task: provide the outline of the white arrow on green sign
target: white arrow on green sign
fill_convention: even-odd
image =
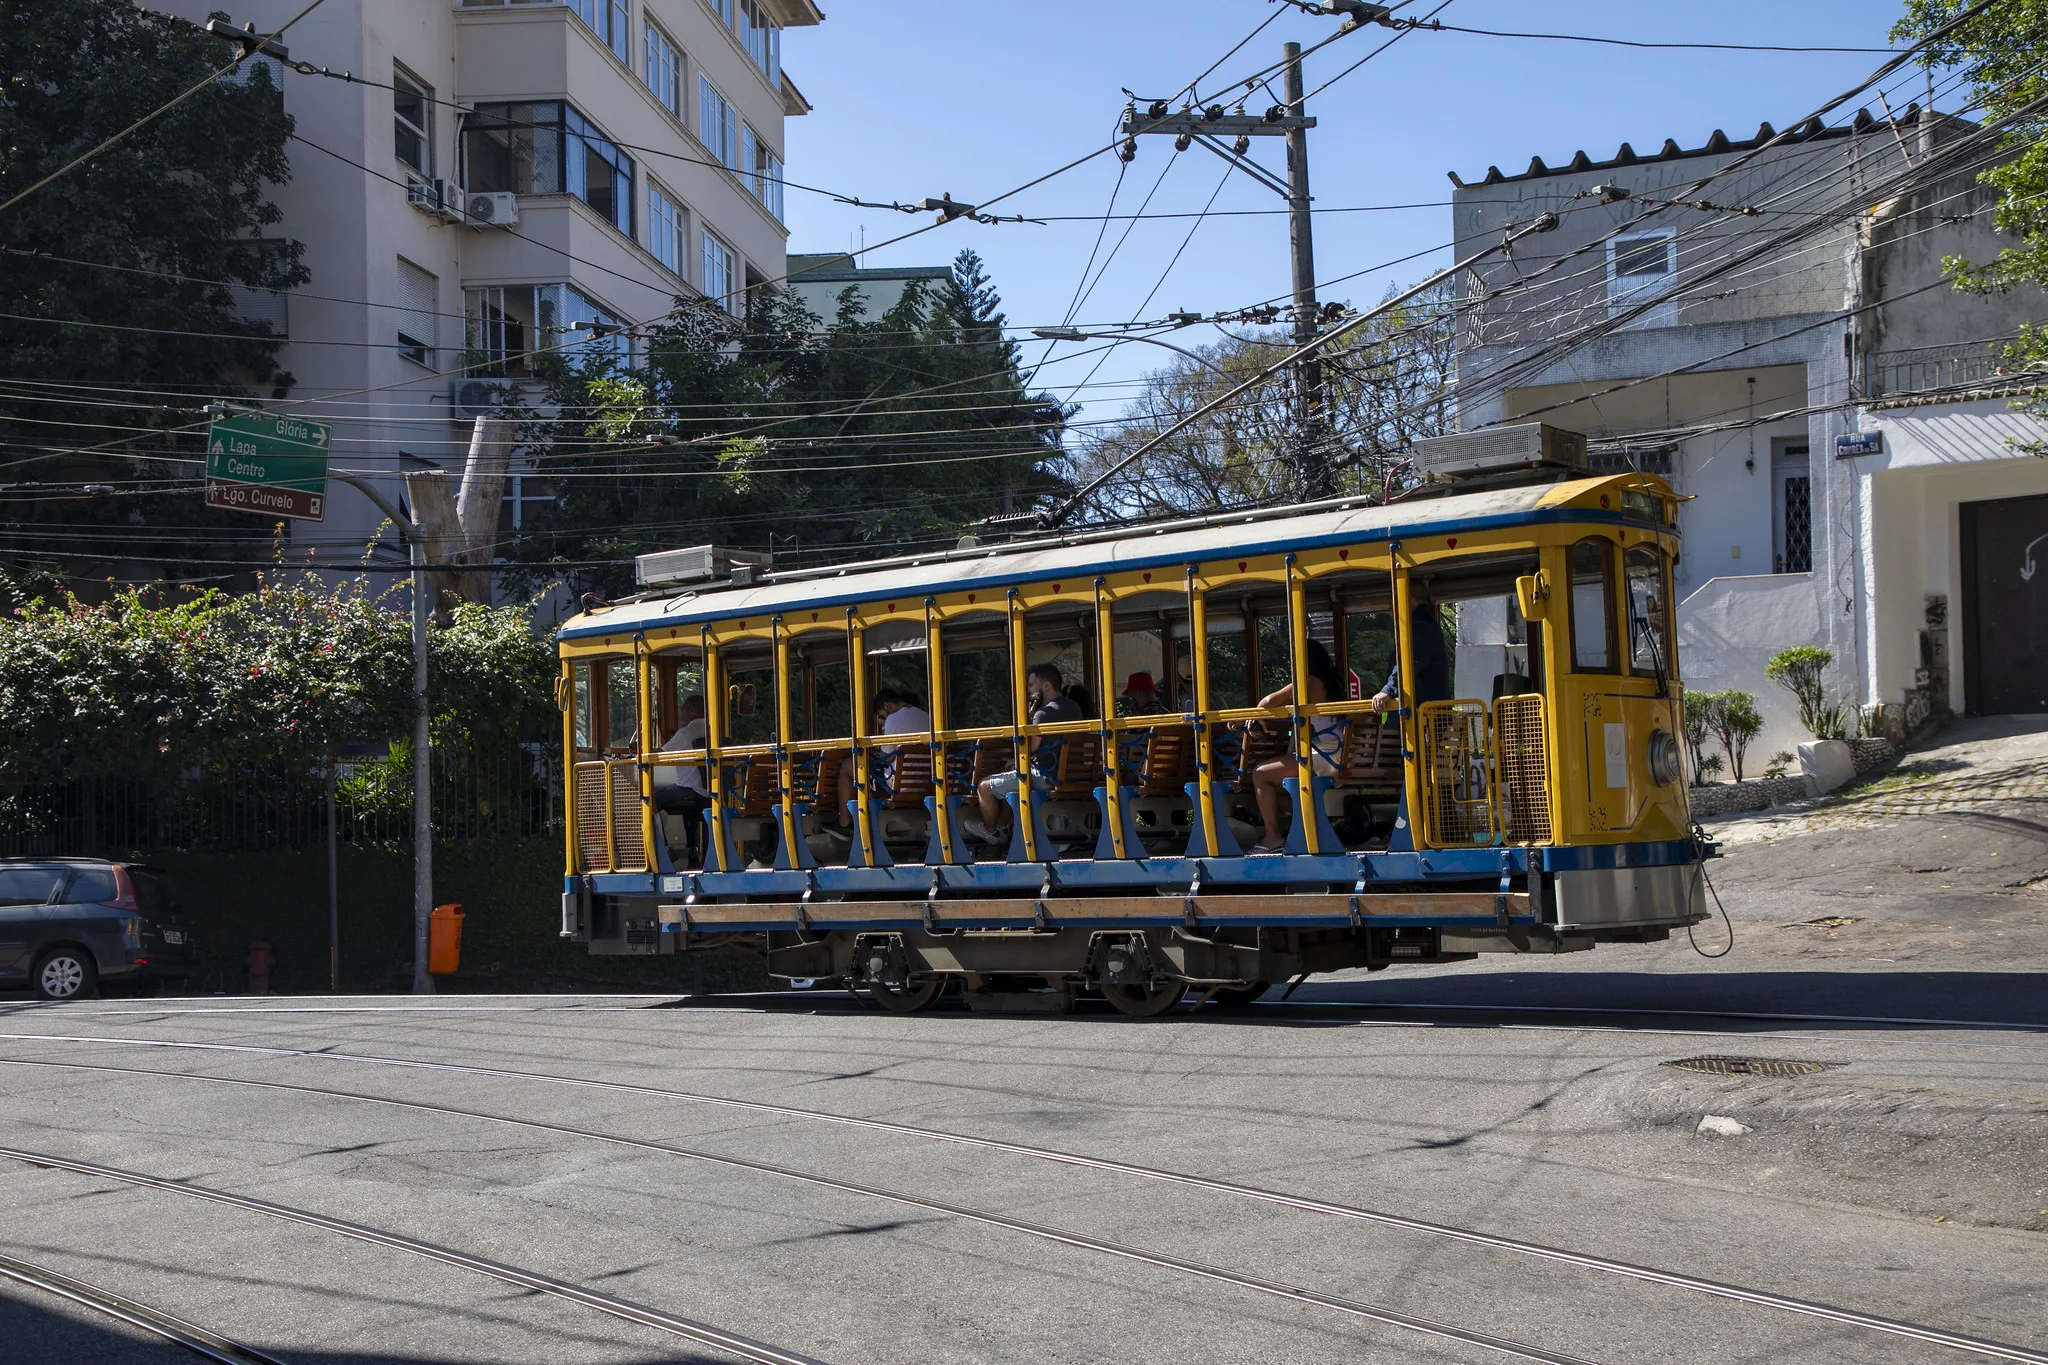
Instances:
[[[326,425],[287,415],[243,413],[213,421],[208,433],[205,502],[209,505],[266,515],[318,521],[324,518],[330,432]]]

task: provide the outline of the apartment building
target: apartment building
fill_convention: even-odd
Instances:
[[[1689,687],[1753,692],[1767,724],[1751,753],[1757,760],[1806,740],[1792,696],[1766,678],[1766,661],[1786,646],[1817,643],[1836,654],[1832,690],[1897,727],[1941,710],[2048,708],[2048,695],[2018,685],[2034,656],[2009,644],[1980,651],[1963,637],[1990,599],[1969,581],[1976,499],[2048,494],[2048,465],[2012,444],[2048,435],[2000,402],[1996,342],[2043,312],[2038,290],[1971,299],[1944,283],[1944,255],[1986,259],[2007,243],[1993,230],[1994,198],[1974,180],[1982,154],[1930,179],[1923,170],[1978,144],[1976,125],[1913,108],[1896,121],[1861,111],[1841,125],[1805,124],[1782,138],[1768,125],[1739,140],[1717,131],[1702,145],[1588,157],[1454,181],[1454,228],[1461,257],[1548,210],[1561,226],[1468,273],[1459,290],[1468,310],[1458,358],[1463,429],[1536,419],[1589,435],[1596,470],[1642,469],[1668,478],[1682,494],[1683,557],[1675,572],[1680,658]],[[1460,662],[1484,682],[1517,640],[1520,623],[1472,616],[1461,631]],[[2002,547],[2040,502],[1998,509],[2001,572],[2022,564]],[[1998,589],[1999,620],[2024,617],[2015,584]],[[1587,326],[1620,320],[1619,328],[1585,340]]]
[[[299,414],[333,425],[332,467],[367,474],[398,502],[403,470],[434,464],[459,470],[474,417],[490,402],[490,380],[518,380],[538,351],[633,344],[608,332],[669,314],[679,297],[740,311],[747,291],[785,274],[784,121],[810,108],[782,66],[783,31],[822,21],[810,0],[326,0],[285,34],[291,60],[327,68],[329,77],[270,66],[296,124],[290,183],[277,187],[278,236],[303,242],[311,281],[285,297],[249,301],[290,337],[279,362],[295,379],[289,396]],[[295,524],[294,539],[332,548],[371,541],[383,516],[359,491],[332,484],[324,522]],[[509,485],[505,521],[515,527],[548,492],[529,470]],[[291,18],[303,0],[261,0],[244,13],[260,31]]]

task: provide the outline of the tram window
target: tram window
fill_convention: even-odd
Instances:
[[[1008,649],[1004,644],[948,651],[946,660],[947,674],[946,722],[949,728],[965,729],[1011,725],[1013,716],[1012,691]]]
[[[1206,649],[1208,704],[1211,709],[1229,709],[1249,706],[1254,699],[1249,694],[1246,640],[1242,618],[1211,616],[1207,620]]]
[[[694,660],[680,661],[672,659],[656,659],[655,675],[657,679],[656,702],[657,737],[664,741],[680,727],[681,702],[684,698],[703,694],[703,670],[701,662]]]
[[[1127,627],[1118,629],[1113,642],[1114,676],[1106,680],[1104,704],[1116,715],[1132,715],[1131,702],[1122,695],[1130,678],[1136,673],[1144,673],[1153,680],[1155,695],[1164,709],[1172,706],[1172,695],[1165,661],[1166,633],[1161,627],[1133,629]]]
[[[851,676],[849,664],[843,662],[816,663],[812,668],[812,713],[811,732],[805,738],[820,739],[846,738],[851,736]]]
[[[1253,705],[1261,698],[1289,685],[1293,680],[1290,624],[1283,612],[1272,615],[1261,615],[1258,620],[1258,695],[1252,698]]]
[[[1612,544],[1602,538],[1578,542],[1570,552],[1571,602],[1573,657],[1575,671],[1615,672]]]
[[[1394,619],[1390,612],[1346,614],[1347,667],[1357,682],[1361,696],[1370,697],[1378,692],[1393,669],[1396,661],[1396,643]]]
[[[727,721],[724,739],[727,744],[741,745],[773,742],[776,720],[776,694],[773,668],[766,661],[748,660],[727,664],[726,675]]]
[[[1628,606],[1631,667],[1633,672],[1648,676],[1670,676],[1670,662],[1675,656],[1671,645],[1667,587],[1662,554],[1656,547],[1640,545],[1627,550],[1624,562]]]
[[[637,750],[638,707],[636,670],[631,660],[610,661],[605,667],[605,688],[608,747],[615,752]]]
[[[927,695],[929,679],[925,650],[887,655],[873,661],[876,684],[874,691],[891,689],[916,702],[921,708],[929,710]],[[870,715],[868,733],[878,733]]]
[[[579,751],[593,748],[593,729],[592,665],[586,662],[579,662],[573,665],[573,723],[574,745]]]

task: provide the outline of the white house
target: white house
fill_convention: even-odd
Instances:
[[[1791,644],[1816,643],[1835,652],[1834,691],[1895,731],[1933,710],[2048,710],[2048,619],[2037,599],[2032,655],[2002,636],[1996,649],[1966,640],[1971,621],[2020,621],[2016,557],[2006,577],[1970,579],[1978,542],[1994,531],[2002,548],[2029,514],[2048,532],[2048,501],[2007,505],[2007,500],[2048,493],[2048,461],[2021,454],[2009,442],[2048,436],[1997,398],[2018,381],[1998,374],[1995,341],[2045,313],[2040,291],[1960,297],[1942,280],[1943,255],[1991,256],[2003,242],[1991,228],[1992,197],[1974,182],[1975,166],[1929,181],[1917,168],[1977,132],[1972,124],[1911,109],[1897,124],[1860,113],[1846,126],[1807,125],[1745,162],[1774,132],[1735,142],[1718,131],[1702,147],[1589,159],[1455,182],[1454,219],[1461,256],[1548,209],[1562,226],[1467,274],[1461,292],[1469,318],[1458,361],[1462,428],[1537,419],[1588,434],[1597,468],[1656,471],[1684,493],[1677,586],[1681,670],[1690,689],[1738,688],[1755,694],[1767,728],[1751,749],[1749,775],[1805,737],[1792,696],[1765,677],[1765,660]],[[1474,673],[1499,671],[1505,623],[1474,614],[1460,646]],[[1650,301],[1654,306],[1618,330],[1572,345],[1583,326]]]
[[[400,470],[426,462],[459,469],[485,387],[469,380],[518,377],[535,350],[632,343],[594,337],[591,324],[634,325],[663,317],[682,297],[739,310],[748,290],[785,274],[786,231],[782,225],[784,120],[809,108],[781,65],[782,29],[821,22],[813,0],[326,0],[284,34],[290,58],[359,80],[270,68],[296,124],[290,183],[277,188],[278,236],[303,242],[311,281],[285,296],[249,301],[289,335],[279,362],[296,379],[286,400],[296,414],[333,425],[332,467],[367,474],[397,502]],[[325,522],[293,525],[294,543],[357,548],[373,538],[383,516],[356,490],[331,483]],[[256,0],[236,13],[265,33],[303,9],[302,0]],[[528,472],[508,486],[505,523],[512,528],[549,489]],[[210,4],[183,0],[186,15],[203,21]]]

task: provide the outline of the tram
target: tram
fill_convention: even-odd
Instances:
[[[868,563],[780,572],[708,549],[645,557],[650,590],[570,619],[559,634],[568,827],[561,933],[597,954],[676,954],[736,948],[762,954],[772,977],[841,982],[895,1012],[921,1009],[951,987],[981,1007],[1058,1009],[1093,994],[1136,1016],[1158,1015],[1189,997],[1232,1004],[1311,973],[1659,939],[1702,918],[1701,860],[1711,852],[1688,818],[1672,608],[1678,498],[1661,478],[1627,473],[1450,491],[1377,505],[1344,500],[1105,532],[1050,535]]]

